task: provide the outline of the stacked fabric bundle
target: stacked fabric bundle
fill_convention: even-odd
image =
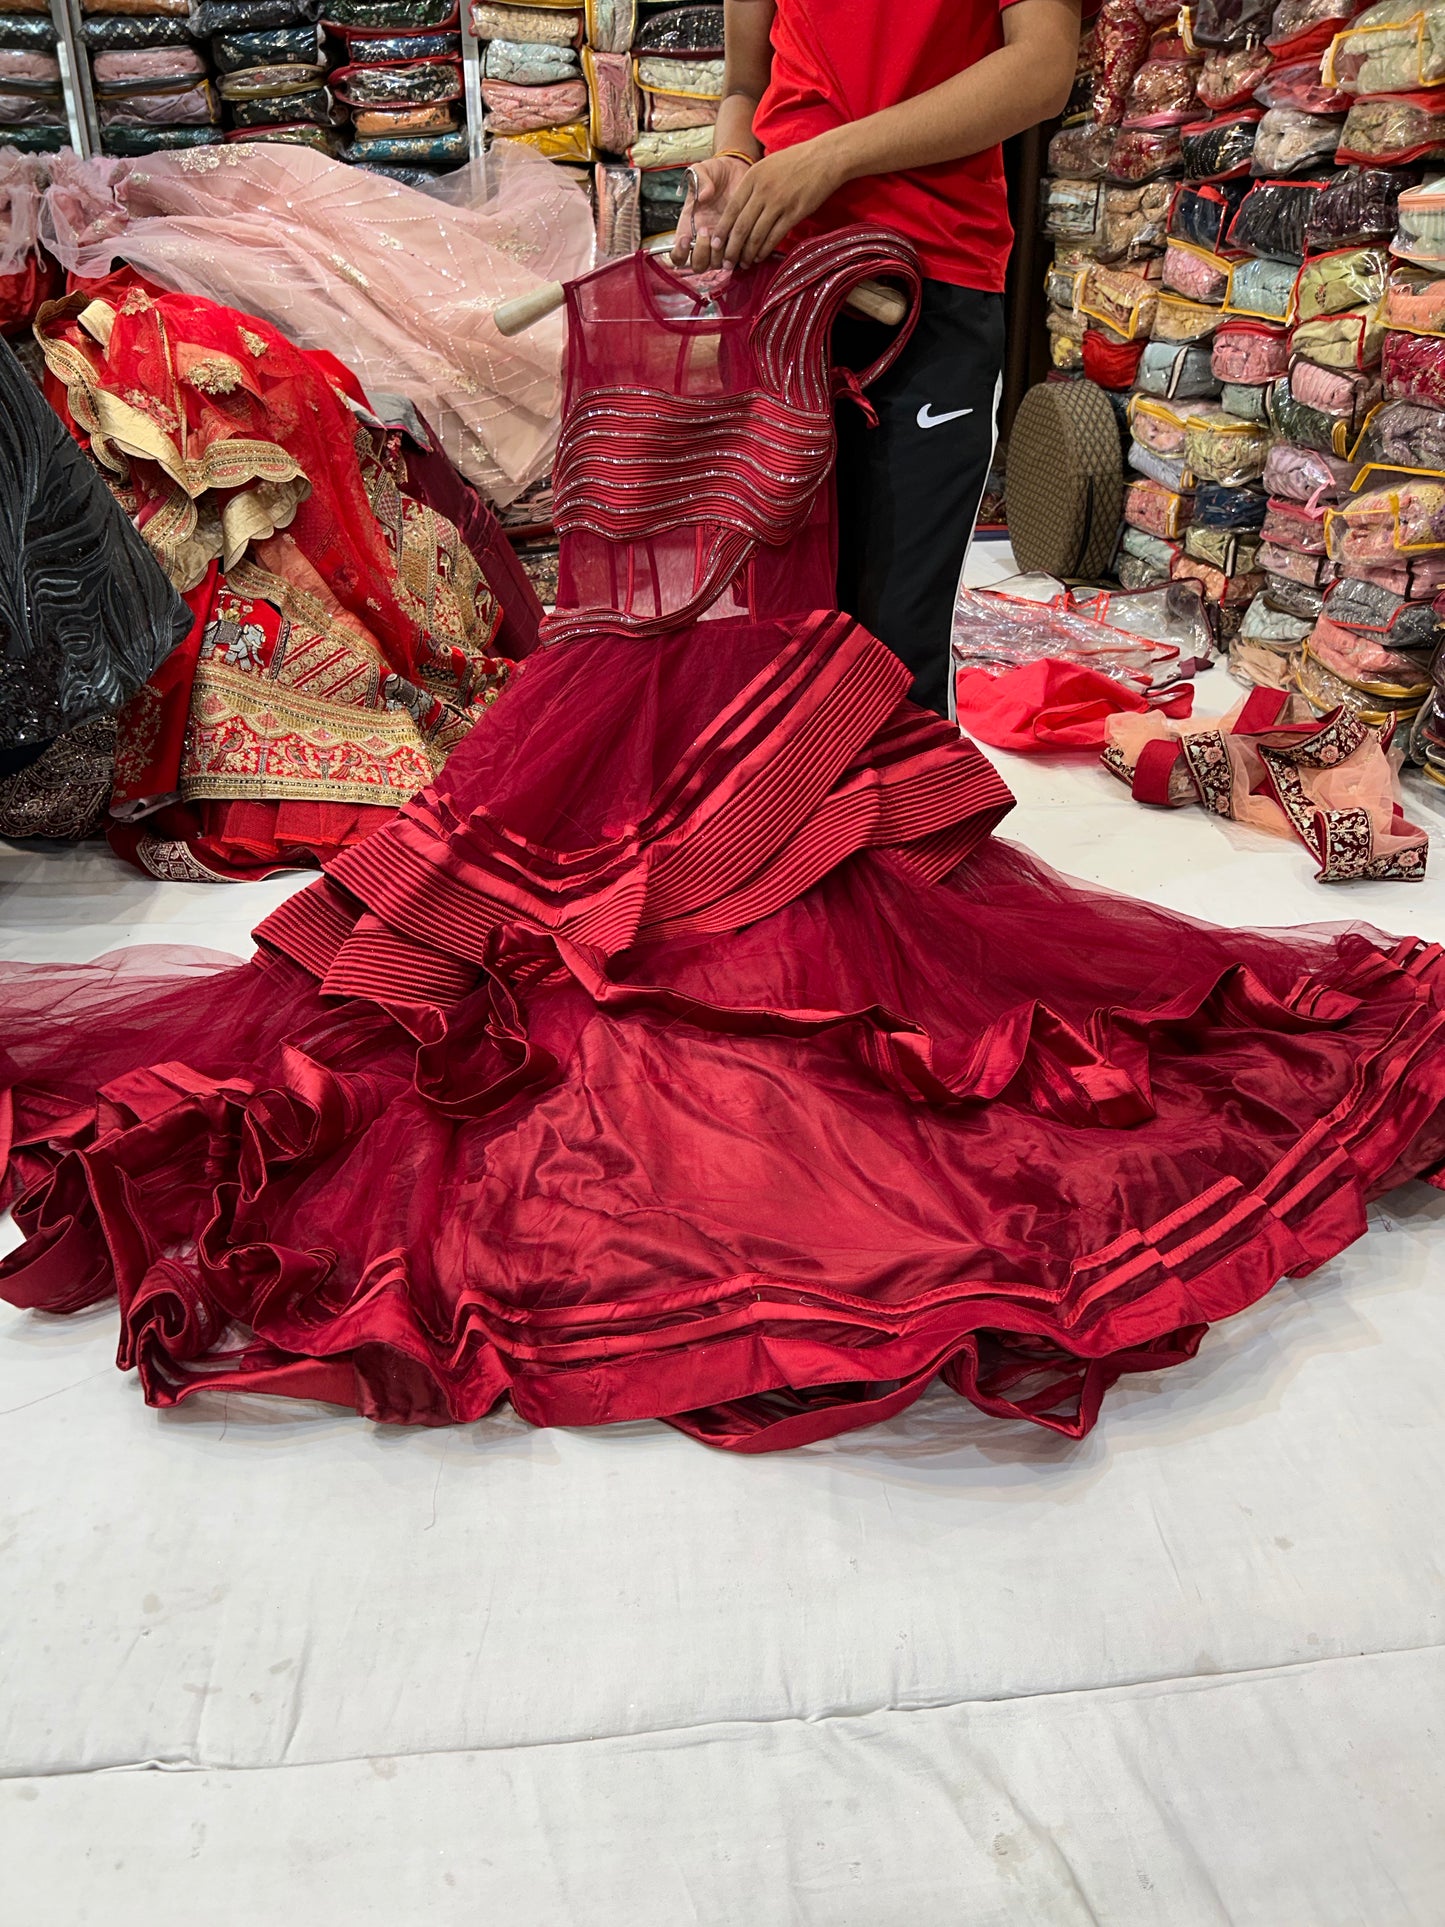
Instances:
[[[629,156],[641,175],[641,226],[644,234],[666,233],[676,227],[686,193],[686,169],[712,153],[712,133],[722,93],[723,10],[717,5],[647,7],[637,33],[636,79],[642,103],[642,127]]]
[[[588,18],[580,5],[557,5],[554,0],[528,5],[472,0],[471,31],[482,43],[482,93],[487,131],[492,138],[522,141],[556,162],[589,167],[596,157],[591,125],[588,81],[582,64]],[[605,5],[590,10],[609,17],[615,9]],[[603,30],[604,43],[614,37]]]
[[[329,153],[337,151],[332,98],[326,86],[326,64],[317,28],[292,0],[202,0],[195,11],[211,34],[210,48],[218,75],[217,90],[224,105],[229,141],[265,140],[307,145]]]
[[[219,98],[202,37],[211,30],[199,16],[216,9],[203,3],[192,9],[186,0],[82,0],[82,36],[91,56],[93,92],[103,149],[109,155],[128,156],[175,148],[210,145],[221,139]]]
[[[330,78],[334,98],[350,112],[351,140],[345,154],[354,162],[405,170],[402,178],[421,180],[431,173],[457,167],[467,159],[468,146],[460,53],[459,12],[454,0],[324,0],[324,25],[345,49]]]
[[[0,142],[25,152],[53,151],[65,144],[67,138],[60,66],[55,50],[58,37],[44,0],[13,0],[0,15]]]

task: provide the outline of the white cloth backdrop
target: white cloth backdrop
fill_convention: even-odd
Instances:
[[[733,1459],[650,1423],[591,1433],[529,1430],[507,1415],[449,1432],[377,1427],[327,1408],[220,1397],[158,1415],[114,1368],[114,1310],[62,1319],[0,1314],[0,1890],[0,1917],[35,1927],[506,1922],[511,1927],[933,1927],[933,1923],[1195,1927],[1437,1927],[1445,1917],[1442,1493],[1445,1489],[1445,1196],[1417,1185],[1382,1202],[1361,1245],[1210,1336],[1195,1362],[1116,1388],[1092,1437],[1076,1446],[933,1394],[895,1422],[785,1456]],[[1189,813],[1150,814],[1090,762],[1002,759],[1021,799],[1008,832],[1066,872],[1227,923],[1364,920],[1445,940],[1445,848],[1425,885],[1317,886],[1305,851]],[[142,881],[98,853],[0,853],[0,946],[14,958],[84,958],[128,942],[180,940],[231,949],[296,880],[226,890]],[[1215,671],[1199,706],[1220,711],[1234,688]]]

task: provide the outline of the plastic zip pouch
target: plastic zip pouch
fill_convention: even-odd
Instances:
[[[1402,191],[1397,204],[1397,230],[1391,246],[1395,254],[1422,264],[1445,264],[1445,179],[1439,179]]]
[[[1321,666],[1370,695],[1403,702],[1423,694],[1430,686],[1430,674],[1423,664],[1374,636],[1358,633],[1335,623],[1330,616],[1327,609],[1314,628],[1306,650]]]
[[[1128,424],[1134,442],[1167,457],[1182,456],[1185,445],[1188,419],[1193,410],[1191,406],[1175,406],[1169,401],[1144,394],[1137,394],[1131,398],[1128,408]]]
[[[1091,327],[1086,330],[1083,341],[1083,367],[1086,377],[1108,390],[1126,391],[1132,386],[1144,343],[1139,339],[1119,341],[1102,330]]]
[[[1169,574],[1168,568],[1126,553],[1120,553],[1116,560],[1115,571],[1122,589],[1126,591],[1135,591],[1155,587],[1167,581]]]
[[[502,138],[529,146],[550,160],[590,166],[596,159],[590,136],[590,125],[586,119],[554,127],[529,131]]]
[[[579,53],[568,47],[555,47],[540,43],[519,43],[495,38],[485,47],[482,58],[482,73],[485,78],[525,85],[552,85],[581,78],[582,72]]]
[[[1087,270],[1081,267],[1060,265],[1056,260],[1045,273],[1045,298],[1051,306],[1064,309],[1072,313],[1078,311],[1078,304]]]
[[[212,53],[217,70],[222,75],[255,67],[288,64],[307,66],[317,64],[320,56],[317,27],[307,25],[240,35],[219,35],[212,41]]]
[[[595,52],[612,53],[626,53],[632,48],[638,29],[638,0],[586,0],[585,14],[587,43]]]
[[[1219,308],[1171,294],[1161,294],[1158,298],[1151,333],[1152,340],[1170,342],[1199,341],[1211,336],[1221,323],[1221,312]]]
[[[1195,0],[1191,15],[1190,30],[1192,41],[1201,48],[1240,46],[1250,40],[1261,40],[1269,29],[1274,8],[1272,0]]]
[[[724,81],[722,60],[684,60],[666,56],[649,54],[638,57],[634,64],[636,84],[643,90],[696,99],[716,101],[721,99]]]
[[[1381,318],[1386,328],[1422,336],[1445,337],[1445,275],[1416,268],[1395,266],[1389,274],[1384,291]]]
[[[714,132],[710,126],[696,128],[671,131],[642,133],[629,151],[628,157],[633,166],[645,169],[667,169],[684,168],[711,156]]]
[[[1396,229],[1398,194],[1415,178],[1411,174],[1379,168],[1352,166],[1343,169],[1314,198],[1305,231],[1305,242],[1308,253],[1327,252],[1340,247],[1387,244]]]
[[[1425,471],[1445,475],[1445,415],[1435,406],[1397,399],[1374,411],[1354,452],[1356,460],[1367,470],[1372,466],[1392,469]]]
[[[1214,336],[1212,355],[1213,372],[1223,382],[1231,384],[1266,383],[1287,372],[1289,361],[1288,332],[1283,327],[1248,321],[1225,321]]]
[[[1167,578],[1173,559],[1180,551],[1178,543],[1151,535],[1143,530],[1127,526],[1121,531],[1120,552],[1147,563]]]
[[[1124,497],[1124,519],[1126,523],[1149,534],[1170,539],[1178,537],[1190,519],[1190,498],[1149,479],[1141,479],[1127,484]]]
[[[1315,65],[1318,71],[1319,56],[1326,50],[1337,32],[1359,12],[1359,0],[1280,0],[1274,11],[1266,42],[1277,60],[1299,60],[1313,53],[1316,57]]]
[[[1333,583],[1326,592],[1324,607],[1330,621],[1340,627],[1382,639],[1395,648],[1424,648],[1438,645],[1442,618],[1431,600],[1411,600],[1364,578],[1344,577]]]
[[[1379,365],[1385,330],[1372,310],[1360,309],[1297,324],[1292,331],[1291,346],[1295,355],[1327,367],[1363,370]]]
[[[1289,107],[1276,107],[1268,110],[1259,124],[1252,161],[1252,172],[1262,177],[1284,177],[1315,172],[1332,163],[1340,140],[1343,123],[1339,117],[1311,115]]]
[[[1254,92],[1254,100],[1268,109],[1288,108],[1312,115],[1347,112],[1352,97],[1341,90],[1326,86],[1320,78],[1318,57],[1283,63],[1275,61],[1263,75]]]
[[[325,79],[325,66],[315,65],[309,67],[286,64],[281,66],[256,67],[221,76],[218,83],[218,90],[223,100],[230,102],[270,97],[275,98],[313,90]]]
[[[1164,287],[1195,302],[1216,305],[1222,303],[1227,290],[1233,261],[1187,241],[1172,239],[1167,242],[1161,279]]]
[[[1272,384],[1268,390],[1268,412],[1270,423],[1276,434],[1302,448],[1309,448],[1342,459],[1349,457],[1361,424],[1349,418],[1317,409],[1302,401],[1293,393],[1292,376]]]
[[[1196,522],[1192,522],[1185,535],[1184,546],[1186,554],[1213,567],[1227,576],[1252,573],[1255,569],[1259,545],[1258,540],[1248,534],[1233,530],[1204,527]]]
[[[1268,428],[1227,415],[1220,408],[1199,410],[1189,418],[1186,429],[1185,458],[1189,467],[1198,478],[1236,486],[1255,480],[1262,474],[1270,440]]]
[[[372,107],[425,105],[454,101],[462,96],[461,64],[444,59],[348,65],[332,72],[331,87],[337,97],[349,105]]]
[[[1283,578],[1309,588],[1317,590],[1332,578],[1334,572],[1330,563],[1325,557],[1301,553],[1265,541],[1261,543],[1258,555],[1259,566],[1271,576]]]
[[[1266,509],[1266,497],[1258,488],[1230,486],[1210,481],[1197,483],[1192,526],[1197,526],[1257,534],[1261,527]]]
[[[500,39],[517,43],[544,44],[579,49],[584,39],[584,16],[580,10],[556,10],[507,4],[485,4],[475,0],[470,14],[473,36],[482,42]]]
[[[1124,341],[1148,334],[1153,321],[1158,292],[1156,287],[1133,274],[1101,265],[1089,269],[1078,305],[1080,313],[1110,329]]]
[[[1051,174],[1081,180],[1102,179],[1106,173],[1116,130],[1090,121],[1063,127],[1050,140],[1048,151],[1048,166]]]
[[[1272,66],[1272,56],[1262,44],[1254,43],[1231,49],[1211,49],[1200,68],[1196,84],[1198,99],[1211,113],[1219,113],[1232,108],[1249,104]]]
[[[1103,186],[1098,180],[1054,179],[1044,181],[1041,196],[1041,224],[1046,234],[1066,239],[1090,240],[1097,234],[1102,214]]]
[[[1160,181],[1132,188],[1110,185],[1105,189],[1099,228],[1094,244],[1094,252],[1101,261],[1114,262],[1150,259],[1157,254],[1164,238],[1172,190],[1170,182]]]
[[[1265,584],[1262,592],[1270,607],[1278,612],[1292,615],[1313,625],[1322,611],[1323,597],[1322,589],[1317,585],[1299,583],[1284,575],[1268,571],[1265,561],[1265,552],[1262,547],[1260,558],[1261,567],[1266,569]]]
[[[1157,482],[1175,494],[1192,494],[1195,480],[1183,457],[1164,455],[1144,445],[1134,442],[1128,448],[1127,463],[1134,472]]]
[[[1295,317],[1301,323],[1350,310],[1376,306],[1384,295],[1388,260],[1384,252],[1377,249],[1357,249],[1328,252],[1310,259],[1302,267],[1295,286]]]
[[[467,159],[468,137],[464,129],[452,133],[430,136],[399,136],[388,138],[358,138],[351,141],[346,157],[353,162],[377,162],[413,166],[454,167]]]
[[[1246,190],[1244,181],[1219,183],[1201,183],[1181,182],[1174,191],[1167,224],[1168,237],[1190,242],[1213,252],[1222,251],[1227,232]]]
[[[1296,265],[1305,257],[1307,224],[1324,185],[1320,180],[1302,181],[1261,180],[1254,183],[1244,197],[1227,235],[1228,247]]]
[[[1224,383],[1221,390],[1220,403],[1226,412],[1243,420],[1262,423],[1268,423],[1266,385],[1259,384]]]
[[[1327,511],[1326,544],[1331,559],[1344,564],[1387,562],[1399,554],[1445,549],[1445,481],[1419,480],[1369,491]]]
[[[1325,530],[1326,507],[1282,498],[1270,498],[1261,533],[1263,538],[1275,546],[1303,554],[1324,555],[1326,551]]]
[[[1349,492],[1356,475],[1355,465],[1315,450],[1276,440],[1271,447],[1264,471],[1263,482],[1271,497],[1280,497],[1303,502],[1314,500],[1333,502]]]
[[[1290,648],[1302,642],[1313,626],[1309,618],[1295,616],[1271,607],[1266,593],[1257,594],[1246,611],[1239,631],[1241,639],[1276,647]]]
[[[1143,63],[1149,46],[1150,32],[1132,0],[1103,0],[1093,31],[1094,117],[1102,125],[1117,126],[1122,118],[1125,99],[1134,74]]]
[[[1149,342],[1141,358],[1136,379],[1141,390],[1147,395],[1191,400],[1217,396],[1220,386],[1212,371],[1207,345]]]
[[[1255,596],[1263,585],[1263,575],[1256,571],[1230,575],[1207,561],[1200,560],[1187,552],[1173,564],[1172,579],[1176,582],[1194,582],[1208,603],[1218,606],[1233,607],[1245,604]]]
[[[1290,371],[1291,392],[1298,403],[1353,423],[1363,422],[1380,400],[1381,390],[1378,380],[1359,371],[1334,369],[1303,360],[1295,360]]]
[[[1187,60],[1148,58],[1135,72],[1125,99],[1123,122],[1125,128],[1143,127],[1157,129],[1180,125],[1199,117],[1194,84],[1196,69]]]
[[[1440,337],[1392,333],[1386,335],[1382,363],[1382,378],[1385,392],[1392,402],[1399,401],[1433,409],[1445,409],[1445,340]]]
[[[1366,10],[1333,38],[1320,68],[1325,82],[1358,93],[1402,92],[1445,82],[1445,7],[1436,0],[1383,0]]]
[[[1343,162],[1380,166],[1404,164],[1439,154],[1445,146],[1445,100],[1425,94],[1359,98],[1349,111],[1338,147],[1338,158]]]
[[[1184,172],[1187,178],[1198,181],[1222,180],[1250,172],[1261,109],[1239,110],[1228,116],[1182,127],[1179,140]]]
[[[1081,317],[1070,311],[1051,309],[1044,320],[1049,338],[1051,364],[1062,373],[1081,372],[1083,365],[1083,342],[1086,326]]]
[[[1122,184],[1140,184],[1180,170],[1182,163],[1180,135],[1177,129],[1124,128],[1120,130],[1111,146],[1108,173],[1109,179]]]
[[[632,43],[638,51],[683,55],[721,56],[724,46],[724,8],[720,5],[710,4],[698,6],[679,6],[649,13],[640,23]]]
[[[1224,304],[1225,313],[1233,316],[1283,322],[1291,319],[1296,273],[1291,263],[1262,256],[1237,262],[1231,272]]]

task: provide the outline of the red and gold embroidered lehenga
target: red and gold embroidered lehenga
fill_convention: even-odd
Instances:
[[[11,1302],[61,1311],[119,1294],[122,1362],[162,1406],[211,1386],[321,1397],[388,1421],[465,1422],[506,1399],[530,1422],[579,1425],[657,1416],[713,1444],[754,1451],[816,1439],[897,1412],[937,1377],[987,1411],[1082,1434],[1115,1378],[1191,1356],[1209,1324],[1325,1261],[1364,1231],[1366,1200],[1445,1157],[1445,971],[1436,948],[1354,932],[1229,933],[1063,881],[991,834],[1011,799],[989,764],[947,724],[910,706],[904,667],[851,619],[825,610],[832,578],[830,321],[850,285],[880,272],[916,286],[917,264],[888,236],[854,229],[704,296],[641,256],[610,265],[570,289],[569,403],[556,481],[565,603],[551,634],[428,789],[262,925],[255,959],[223,972],[157,952],[76,968],[10,968],[0,983],[22,1245],[0,1275]]]

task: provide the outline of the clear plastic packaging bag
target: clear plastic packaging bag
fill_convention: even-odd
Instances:
[[[1227,290],[1232,263],[1230,259],[1186,241],[1171,238],[1167,244],[1163,262],[1162,279],[1164,287],[1195,302],[1217,305],[1222,303]]]
[[[1340,90],[1324,85],[1320,78],[1318,57],[1282,63],[1275,61],[1261,79],[1254,92],[1255,101],[1268,109],[1289,108],[1312,115],[1347,112],[1352,97]]]
[[[1380,638],[1394,648],[1421,648],[1437,646],[1441,630],[1441,616],[1430,599],[1413,600],[1369,580],[1356,577],[1343,577],[1331,585],[1325,594],[1324,611],[1331,622],[1341,628]]]
[[[1274,9],[1273,0],[1195,0],[1191,25],[1192,38],[1199,47],[1238,47],[1250,40],[1261,40],[1269,30]]]
[[[1128,403],[1127,418],[1133,442],[1166,457],[1181,457],[1184,451],[1189,417],[1194,411],[1192,404],[1179,404],[1146,394],[1135,394]]]
[[[1424,336],[1445,337],[1445,274],[1412,267],[1395,266],[1390,272],[1384,292],[1381,318],[1387,329]]]
[[[1354,455],[1362,466],[1426,471],[1445,474],[1445,413],[1438,407],[1406,400],[1394,400],[1377,409],[1369,419]]]
[[[395,63],[349,65],[332,72],[331,86],[338,98],[353,106],[392,106],[430,104],[454,100],[462,96],[461,64],[446,59]]]
[[[1074,590],[1073,599],[1077,613],[1107,624],[1116,633],[1153,646],[1164,653],[1150,655],[1149,661],[1158,665],[1150,687],[1162,691],[1211,661],[1213,630],[1197,590],[1186,584],[1160,592],[1122,595],[1110,589]],[[1171,564],[1183,552],[1179,545],[1163,545],[1171,548]]]
[[[1303,641],[1313,624],[1310,618],[1292,615],[1271,606],[1267,591],[1256,595],[1246,611],[1239,631],[1242,639],[1273,646],[1293,647]]]
[[[1118,340],[1100,328],[1090,327],[1085,332],[1082,345],[1083,370],[1086,377],[1109,391],[1127,391],[1133,384],[1144,343],[1142,339]]]
[[[1356,476],[1356,466],[1330,454],[1277,439],[1271,446],[1262,481],[1271,496],[1305,502],[1315,500],[1332,503],[1349,492]]]
[[[1294,395],[1290,378],[1283,378],[1268,388],[1268,411],[1270,424],[1278,436],[1302,449],[1311,449],[1343,459],[1348,457],[1358,432],[1358,425],[1342,417],[1315,409],[1302,402]]]
[[[1307,554],[1266,542],[1261,543],[1258,558],[1259,566],[1271,576],[1287,580],[1317,591],[1333,577],[1334,571],[1330,562],[1324,557]]]
[[[1268,110],[1259,124],[1252,159],[1252,171],[1260,177],[1287,177],[1312,173],[1331,164],[1340,141],[1343,122],[1340,116],[1311,115],[1290,107],[1276,107]]]
[[[1137,442],[1132,442],[1127,452],[1127,466],[1136,473],[1157,482],[1172,492],[1179,494],[1192,494],[1195,480],[1183,455],[1165,455]]]
[[[1194,520],[1185,534],[1184,552],[1194,560],[1204,562],[1227,576],[1252,573],[1256,566],[1259,544],[1255,537],[1238,531],[1203,526]]]
[[[1156,285],[1124,270],[1097,264],[1088,270],[1078,304],[1079,312],[1091,320],[1104,325],[1124,342],[1147,335],[1153,320],[1158,291]]]
[[[1191,124],[1180,129],[1179,144],[1184,173],[1190,180],[1211,181],[1246,175],[1250,170],[1261,111],[1250,108],[1210,121]]]
[[[1150,37],[1149,30],[1132,0],[1103,0],[1093,32],[1094,75],[1093,117],[1102,125],[1117,126],[1123,117],[1124,103],[1134,75],[1145,59]]]
[[[1297,266],[1305,257],[1307,226],[1325,183],[1319,180],[1305,181],[1261,180],[1253,183],[1243,198],[1226,237],[1229,247]]]
[[[1083,346],[1086,324],[1075,312],[1051,308],[1044,321],[1049,338],[1051,364],[1061,372],[1071,373],[1081,371],[1083,366]]]
[[[721,56],[724,46],[724,9],[720,4],[678,6],[650,12],[642,21],[634,38],[637,51],[683,56]]]
[[[1292,317],[1295,271],[1290,263],[1260,256],[1237,262],[1232,272],[1224,304],[1226,315],[1284,323]]]
[[[638,26],[637,0],[588,0],[585,11],[587,44],[596,51],[607,53],[623,53],[631,50]]]
[[[1140,389],[1147,395],[1190,400],[1217,396],[1221,385],[1212,372],[1209,349],[1207,345],[1151,342],[1146,346],[1140,361],[1136,379]]]
[[[1385,330],[1372,309],[1360,309],[1297,324],[1292,331],[1291,346],[1295,355],[1326,367],[1363,370],[1379,366]]]
[[[1266,388],[1264,384],[1226,383],[1222,387],[1220,401],[1225,411],[1243,420],[1264,423],[1268,421]]]
[[[1191,506],[1189,497],[1169,489],[1160,483],[1149,479],[1141,479],[1127,484],[1124,499],[1124,520],[1131,526],[1155,536],[1172,539],[1178,537],[1189,523]]]
[[[1230,384],[1264,384],[1287,372],[1289,363],[1288,332],[1281,326],[1245,321],[1225,321],[1213,338],[1212,365],[1214,373],[1222,382]]]
[[[1047,269],[1045,277],[1045,299],[1052,306],[1077,314],[1079,301],[1087,272],[1087,268],[1060,264],[1057,260]]]
[[[1445,409],[1445,338],[1389,332],[1386,337],[1382,361],[1382,377],[1385,394],[1394,402],[1398,401],[1435,409]]]
[[[1078,603],[1067,592],[1050,602],[1027,600],[1001,592],[964,589],[955,601],[950,651],[956,668],[998,675],[1034,661],[1056,659],[1090,668],[1140,693],[1168,687],[1193,670],[1193,626],[1183,631],[1192,640],[1183,648],[1171,637],[1162,640],[1141,632],[1141,625],[1162,626],[1162,613],[1151,612],[1152,622],[1129,605],[1133,599],[1101,592]]]
[[[1061,128],[1050,140],[1048,151],[1048,166],[1050,174],[1078,180],[1099,180],[1106,174],[1116,130],[1090,120]]]
[[[1230,182],[1210,183],[1181,182],[1174,191],[1167,226],[1167,235],[1216,252],[1222,250],[1231,223],[1248,186],[1242,179]]]
[[[473,0],[470,16],[473,35],[481,42],[501,39],[524,43],[542,43],[578,49],[583,42],[585,22],[582,10],[555,10],[551,8],[489,3],[485,0]]]
[[[1296,401],[1304,406],[1353,423],[1362,423],[1380,400],[1381,389],[1377,379],[1360,371],[1336,369],[1297,359],[1290,370],[1291,390]]]
[[[1305,322],[1353,309],[1377,306],[1384,293],[1389,258],[1381,249],[1358,249],[1332,251],[1307,260],[1297,278],[1295,312],[1297,322]]]
[[[1221,310],[1217,307],[1168,293],[1158,296],[1151,332],[1151,339],[1170,343],[1202,341],[1211,336],[1221,323]]]
[[[1321,67],[1324,81],[1358,94],[1404,92],[1445,82],[1445,6],[1438,0],[1383,0],[1360,14],[1332,40]]]
[[[1269,429],[1228,415],[1219,407],[1197,410],[1188,420],[1186,433],[1185,456],[1188,466],[1198,478],[1236,486],[1256,480],[1262,475],[1270,440]]]
[[[1323,556],[1326,552],[1325,528],[1326,506],[1274,496],[1269,501],[1261,532],[1263,539],[1278,547],[1304,554]]]
[[[1343,564],[1388,562],[1398,555],[1425,550],[1445,550],[1445,481],[1411,481],[1362,493],[1328,511],[1326,527],[1327,550],[1332,559]]]
[[[1167,577],[1174,557],[1180,552],[1179,544],[1126,525],[1120,538],[1120,553],[1146,563]]]
[[[1111,147],[1108,174],[1110,179],[1121,184],[1132,185],[1154,180],[1170,174],[1177,174],[1183,166],[1180,135],[1176,129],[1121,128]]]
[[[1186,553],[1174,562],[1172,573],[1175,583],[1193,582],[1208,603],[1215,606],[1233,608],[1251,601],[1263,586],[1263,575],[1257,571],[1229,575],[1212,564]]]
[[[1052,178],[1044,182],[1041,195],[1041,225],[1045,233],[1060,239],[1085,241],[1094,239],[1100,227],[1104,190],[1101,182],[1094,180]]]
[[[1262,44],[1252,43],[1235,48],[1210,50],[1199,71],[1196,86],[1199,101],[1213,114],[1249,104],[1268,75],[1272,62],[1272,54]]]
[[[1337,31],[1346,26],[1360,10],[1360,0],[1280,0],[1275,8],[1266,42],[1278,60],[1299,60],[1313,52],[1317,70],[1320,55],[1326,50]]]
[[[1157,254],[1164,239],[1172,188],[1168,181],[1159,181],[1136,187],[1108,186],[1103,195],[1101,216],[1093,250],[1099,259],[1112,263],[1148,259]]]
[[[1349,111],[1337,149],[1341,162],[1383,166],[1404,164],[1445,152],[1445,101],[1425,94],[1359,98]]]
[[[1115,571],[1122,590],[1135,591],[1155,587],[1167,582],[1169,574],[1168,568],[1126,553],[1120,553],[1116,562]]]
[[[552,85],[581,78],[580,55],[573,48],[550,46],[544,43],[524,43],[493,39],[483,50],[482,71],[485,78],[525,85]]]
[[[1313,200],[1305,230],[1305,243],[1309,253],[1326,252],[1339,247],[1388,243],[1396,228],[1398,195],[1415,179],[1412,173],[1354,165],[1340,170]]]
[[[1397,206],[1397,230],[1392,242],[1392,251],[1397,255],[1424,265],[1445,264],[1445,179],[1438,179],[1401,191]]]
[[[1194,85],[1196,70],[1192,63],[1184,60],[1148,58],[1135,72],[1125,99],[1123,126],[1157,129],[1180,125],[1199,117]]]
[[[1270,607],[1283,614],[1289,614],[1312,625],[1322,611],[1323,591],[1319,585],[1299,583],[1286,575],[1268,570],[1265,550],[1262,546],[1260,557],[1260,566],[1266,570],[1263,594]]]
[[[1411,658],[1378,637],[1350,630],[1331,621],[1327,608],[1310,635],[1305,656],[1367,695],[1403,702],[1422,696],[1430,686],[1429,670],[1417,659]]]
[[[1261,489],[1247,486],[1232,486],[1211,481],[1201,481],[1196,486],[1193,526],[1256,533],[1262,528],[1268,500]]]

